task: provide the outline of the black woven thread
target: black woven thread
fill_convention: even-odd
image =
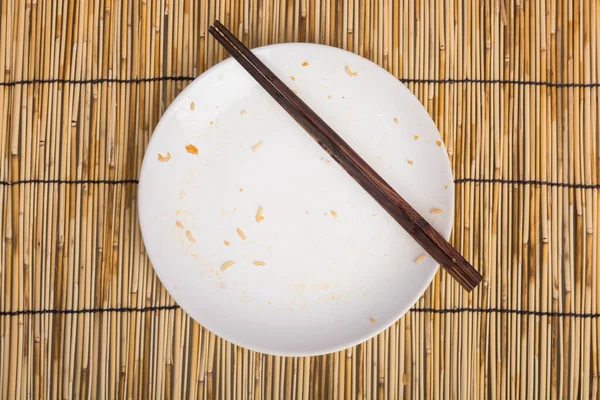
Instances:
[[[506,184],[529,185],[537,185],[553,187],[560,187],[580,189],[600,189],[600,184],[578,184],[559,182],[552,182],[536,180],[518,180],[496,179],[488,179],[466,178],[461,178],[454,181],[456,184],[469,183],[493,183]]]
[[[494,85],[499,84],[533,86],[537,87],[544,86],[552,88],[591,88],[600,87],[600,83],[559,83],[551,82],[529,81],[498,79],[475,79],[471,78],[455,79],[451,78],[445,79],[430,79],[408,78],[399,78],[400,81],[404,83],[420,83],[443,84],[489,84]]]
[[[453,314],[471,313],[494,314],[500,314],[541,317],[558,317],[569,318],[594,319],[600,317],[599,313],[550,312],[491,308],[464,308],[444,309],[422,308],[414,308],[409,312],[416,313]],[[116,308],[98,308],[74,310],[52,310],[54,309],[41,310],[4,311],[0,312],[0,317],[30,315],[43,315],[47,314],[54,315],[68,315],[104,313],[111,313],[115,312],[122,313],[140,313],[176,310],[180,308],[178,305],[170,305],[166,306],[159,306],[139,308],[128,307]]]
[[[494,179],[460,178],[453,181],[457,184],[470,183],[481,183],[488,184],[492,183],[522,185],[536,185],[554,187],[559,187],[579,189],[600,189],[600,184],[578,184],[558,182],[552,182],[536,180],[518,180]],[[54,179],[50,180],[34,179],[12,182],[4,181],[0,181],[0,186],[8,186],[28,184],[55,184],[74,185],[81,184],[96,185],[105,184],[109,185],[130,184],[138,184],[140,180],[134,179],[110,180],[64,180]]]
[[[399,78],[400,81],[405,83],[452,84],[501,84],[531,86],[537,87],[542,86],[553,88],[591,88],[600,87],[600,83],[563,83],[532,81],[513,80],[501,79],[484,79],[468,78],[456,79],[452,78],[442,79],[414,78]],[[133,78],[128,79],[122,78],[107,78],[85,79],[80,80],[59,78],[23,80],[10,82],[0,82],[0,86],[11,87],[22,85],[37,84],[51,84],[55,83],[64,84],[101,84],[105,83],[128,84],[136,84],[171,81],[192,81],[196,77],[188,76],[165,76],[161,77]]]
[[[37,84],[51,84],[55,83],[64,84],[101,84],[105,83],[128,84],[136,84],[171,81],[191,81],[195,79],[195,77],[183,76],[166,76],[162,77],[132,78],[131,79],[113,78],[82,79],[82,80],[58,78],[25,80],[10,82],[0,82],[0,86],[10,87],[22,85]]]
[[[585,313],[563,312],[551,312],[524,310],[503,309],[495,308],[466,308],[444,309],[422,308],[410,309],[411,312],[424,313],[447,314],[473,313],[496,314],[503,314],[524,316],[547,317],[558,317],[591,319],[600,318],[600,313]]]
[[[56,315],[71,315],[91,313],[111,313],[115,312],[122,313],[128,312],[129,313],[141,313],[159,311],[175,310],[181,308],[177,305],[172,305],[168,306],[161,306],[138,308],[129,307],[115,308],[98,308],[74,310],[56,310],[52,309],[42,310],[32,310],[10,311],[0,311],[0,317],[9,316],[34,315],[43,315],[47,314]]]
[[[110,180],[101,179],[103,180],[66,180],[52,179],[48,180],[36,179],[30,179],[28,180],[23,180],[14,182],[0,181],[0,185],[5,186],[9,186],[27,184],[63,184],[67,185],[86,184],[96,185],[103,184],[115,185],[122,184],[138,184],[140,180],[134,179]]]
[[[109,185],[132,184],[138,184],[140,180],[134,179],[112,180],[107,180],[103,179],[99,180],[69,180],[51,179],[47,180],[39,179],[30,179],[28,180],[22,180],[14,182],[0,181],[0,186],[15,186],[29,184],[50,184],[73,185],[81,185],[85,184],[92,185],[98,185],[105,184]]]

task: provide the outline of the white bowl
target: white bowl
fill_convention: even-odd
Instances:
[[[232,58],[206,71],[184,90],[165,112],[148,146],[142,168],[139,187],[139,211],[142,234],[152,264],[164,287],[192,318],[221,337],[251,350],[286,356],[307,356],[337,351],[359,343],[379,333],[403,315],[415,303],[431,281],[438,267],[430,257],[419,263],[414,262],[425,253],[398,224],[311,139]],[[335,129],[369,164],[445,237],[449,238],[453,217],[453,189],[451,168],[438,131],[424,108],[403,84],[379,66],[355,54],[330,47],[308,44],[282,44],[255,49],[257,56]],[[262,206],[264,219],[258,224],[255,214]],[[235,232],[238,228],[245,232],[245,241]],[[222,266],[231,261],[236,263],[222,272]]]

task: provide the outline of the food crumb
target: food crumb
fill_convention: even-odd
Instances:
[[[413,136],[414,140],[418,140],[419,138],[419,136],[417,135],[415,135]]]
[[[191,255],[194,259],[198,260],[199,259],[199,255],[197,253],[193,253],[192,251]]]
[[[308,61],[304,61],[302,64],[303,67],[305,67],[309,65],[309,62]]]
[[[295,77],[294,76],[290,76],[290,79],[293,81],[295,81]]]
[[[184,226],[180,221],[176,221],[176,225],[179,229],[183,229],[184,227]]]
[[[398,118],[394,118],[393,120],[395,124],[399,124],[399,119]]]
[[[238,227],[236,231],[238,235],[242,240],[246,240],[247,238],[243,231],[239,228]]]
[[[333,217],[336,218],[337,218],[338,214],[336,211],[332,210],[330,212]]]
[[[186,147],[186,151],[191,154],[196,155],[198,154],[198,150],[194,145],[190,144],[189,143]]]
[[[190,104],[190,110],[193,111],[195,110],[195,103],[192,101]]]
[[[229,241],[225,240],[223,241],[225,242],[223,242],[225,246],[229,247],[231,244]]]
[[[268,301],[268,304],[271,305],[273,303],[270,301]]]
[[[244,189],[243,188],[239,188],[239,191],[240,193],[244,191]]]
[[[263,145],[263,141],[262,140],[260,141],[253,146],[252,149],[253,152],[257,152]]]
[[[158,161],[163,162],[167,162],[171,159],[171,155],[169,151],[166,156],[167,157],[162,156],[159,152],[158,155]]]
[[[346,66],[345,69],[346,73],[351,77],[355,77],[359,75],[357,74],[359,73],[351,71],[350,67],[348,66]]]
[[[298,91],[295,89],[294,89],[291,91],[295,94],[298,94]]]
[[[441,147],[442,142],[440,141],[436,141],[436,145],[439,147]]]
[[[181,210],[176,210],[176,214],[178,217],[181,213]]]
[[[264,219],[264,216],[262,215],[263,209],[263,207],[259,206],[259,207],[256,214],[255,219],[257,223],[261,223]]]
[[[208,123],[212,126],[215,124],[213,123],[215,122],[211,121]]]
[[[374,318],[370,318],[369,320],[371,324],[374,324],[376,321],[376,319]]]
[[[247,113],[247,111],[245,110],[241,110],[240,113],[240,115],[245,116]]]
[[[186,233],[186,235],[189,241],[193,243],[196,243],[196,241],[191,232],[192,231],[187,230]]]
[[[306,214],[310,214],[309,213],[308,209],[307,211],[305,211]]]
[[[412,160],[408,160],[407,163],[412,166],[414,163]]]
[[[447,184],[444,188],[444,190],[447,190],[448,189],[448,185]]]
[[[431,214],[443,214],[443,210],[439,209],[433,209],[432,211],[431,209]]]
[[[331,95],[330,95],[328,95],[328,99],[330,99],[331,101],[332,97]]]
[[[424,261],[427,257],[427,255],[425,254],[423,254],[421,255],[415,259],[414,263],[417,264],[419,264]]]
[[[254,266],[265,266],[266,264],[265,262],[261,261],[255,261],[253,262]]]
[[[223,272],[225,272],[227,269],[236,264],[236,262],[234,261],[229,261],[222,265],[221,270]]]

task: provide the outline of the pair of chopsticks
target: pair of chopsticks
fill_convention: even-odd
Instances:
[[[328,154],[347,171],[422,247],[425,251],[449,272],[466,290],[471,291],[478,285],[482,278],[478,271],[455,249],[379,175],[330,127],[296,95],[240,41],[218,21],[214,21],[214,26],[209,27],[209,31],[215,38],[265,90],[285,109]]]

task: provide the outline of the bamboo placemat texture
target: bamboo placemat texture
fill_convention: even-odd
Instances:
[[[600,373],[599,210],[600,139],[598,133],[600,70],[600,1],[422,0],[292,0],[32,1],[0,0],[0,219],[3,239],[0,245],[0,391],[2,398],[234,398],[238,399],[375,398],[521,398],[597,398]],[[137,220],[136,185],[144,150],[159,118],[176,95],[196,76],[226,56],[207,34],[207,27],[216,17],[231,27],[251,47],[280,42],[307,41],[338,46],[368,57],[402,79],[432,115],[447,145],[456,181],[456,214],[452,243],[485,274],[484,283],[470,295],[441,272],[411,312],[378,337],[348,350],[321,357],[292,359],[256,354],[222,341],[189,319],[173,302],[154,274],[143,247]]]

